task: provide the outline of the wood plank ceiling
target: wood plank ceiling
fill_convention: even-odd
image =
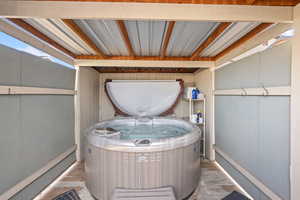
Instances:
[[[221,51],[215,55],[207,57],[200,55],[228,30],[234,23],[230,22],[220,22],[210,33],[193,51],[191,55],[187,56],[168,56],[167,53],[175,26],[178,22],[172,21],[166,22],[164,34],[162,32],[163,39],[159,54],[160,55],[154,56],[149,55],[145,56],[137,55],[134,49],[128,28],[123,20],[116,20],[115,22],[119,30],[119,34],[123,41],[125,47],[128,53],[128,56],[112,55],[107,55],[99,46],[95,44],[95,40],[73,20],[69,19],[61,19],[62,23],[72,31],[94,54],[76,54],[46,34],[45,33],[23,19],[16,19],[10,18],[8,20],[30,33],[75,59],[101,59],[124,60],[171,60],[194,61],[214,61],[224,56],[245,42],[266,29],[272,25],[271,23],[262,23],[252,29]],[[174,3],[207,4],[228,4],[251,5],[285,6],[295,6],[300,0],[136,0],[131,2]],[[121,68],[102,68],[97,71],[113,73],[119,71],[138,72],[145,71],[137,68],[124,68],[122,71]],[[149,72],[162,72],[169,73],[173,72],[188,73],[194,72],[194,69],[189,69],[183,70],[167,68],[164,70],[160,69],[148,69]],[[108,0],[63,0],[66,1],[85,1],[112,2]],[[130,1],[125,0],[119,2],[128,2]]]
[[[160,68],[152,67],[154,68],[132,67],[94,67],[95,71],[96,70],[100,73],[193,73],[200,69],[194,68]]]

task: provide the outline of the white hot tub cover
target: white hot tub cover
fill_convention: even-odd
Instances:
[[[107,80],[105,88],[106,92],[114,107],[117,114],[121,115],[142,117],[149,116],[161,116],[171,114],[173,113],[173,109],[177,103],[183,91],[183,81],[181,80],[126,80]]]

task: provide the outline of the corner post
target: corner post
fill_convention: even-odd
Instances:
[[[290,112],[291,122],[290,126],[291,132],[290,131],[291,136],[290,137],[291,153],[290,157],[291,161],[290,171],[291,195],[291,200],[295,200],[299,199],[300,195],[300,147],[300,93],[300,56],[299,58],[300,50],[300,3],[294,9],[294,23],[295,35],[292,41],[292,58],[291,81],[291,107]]]

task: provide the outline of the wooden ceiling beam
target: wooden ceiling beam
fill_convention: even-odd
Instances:
[[[82,40],[92,49],[96,52],[97,55],[103,58],[107,57],[102,53],[102,52],[94,43],[81,29],[73,20],[69,19],[62,19],[62,20],[66,26],[67,26]]]
[[[284,7],[282,6],[277,7],[267,6],[249,6],[215,5],[193,4],[193,5],[185,3],[181,4],[169,3],[162,4],[156,3],[147,3],[101,2],[80,2],[62,1],[17,0],[13,1],[0,1],[0,16],[7,18],[39,18],[82,19],[125,20],[138,20],[183,21],[197,21],[238,22],[242,21],[253,22],[286,23],[293,23],[293,7],[289,6]],[[256,5],[261,1],[257,0]]]
[[[73,63],[77,66],[84,67],[124,67],[124,66],[129,67],[133,67],[154,68],[197,68],[197,69],[201,68],[206,69],[215,67],[215,62],[211,61],[183,61],[169,60],[171,61],[166,60],[162,61],[156,60],[110,60],[104,59],[100,60],[80,59],[75,59]]]
[[[175,25],[175,21],[170,21],[168,24],[168,26],[166,34],[164,38],[163,45],[160,53],[160,57],[163,58],[167,55],[166,54],[168,46],[173,30]]]
[[[191,61],[190,58],[191,57],[162,57],[164,58],[157,56],[137,56],[133,58],[130,56],[108,56],[104,59],[107,60],[142,60],[165,61]],[[76,59],[86,59],[95,60],[99,60],[103,59],[103,58],[99,56],[89,55],[79,55],[74,58]],[[199,57],[195,59],[193,60],[195,61],[214,61],[214,58],[212,57]]]
[[[119,28],[121,35],[126,46],[129,54],[130,56],[134,57],[135,55],[133,48],[131,44],[127,30],[125,24],[123,20],[116,20],[116,22]]]
[[[241,38],[225,49],[214,57],[214,60],[218,60],[220,58],[224,56],[236,48],[240,46],[246,42],[247,41],[254,37],[258,34],[262,32],[266,29],[270,27],[274,23],[262,23],[252,30],[245,35]]]
[[[246,4],[251,5],[252,5],[257,1],[255,0],[245,0],[246,2]]]
[[[169,3],[188,4],[212,4],[233,5],[256,5],[277,6],[294,6],[298,4],[297,0],[51,0],[53,1],[57,1],[86,2],[128,2],[133,3],[131,2],[140,3]],[[42,1],[49,1],[47,0],[39,0]]]
[[[8,18],[8,20],[30,33],[41,40],[49,44],[59,50],[73,58],[77,57],[76,56],[75,54],[53,40],[35,28],[23,20],[22,19]]]
[[[225,23],[220,23],[219,25],[207,39],[192,53],[191,60],[193,60],[197,58],[201,52],[202,52],[213,42],[232,24],[233,23],[229,22],[223,22]]]

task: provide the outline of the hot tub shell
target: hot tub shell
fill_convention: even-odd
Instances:
[[[175,194],[177,199],[182,199],[190,195],[198,185],[200,176],[200,129],[196,126],[183,120],[170,117],[155,117],[151,118],[151,123],[155,125],[158,124],[171,124],[187,127],[190,131],[182,136],[151,140],[151,144],[143,145],[137,145],[135,140],[121,140],[113,138],[100,136],[93,131],[98,127],[102,127],[109,123],[122,123],[130,125],[138,120],[136,117],[121,117],[110,120],[103,121],[95,125],[88,130],[87,138],[85,162],[86,178],[86,184],[92,195],[99,200],[109,200],[115,188],[142,189],[156,188],[170,186],[174,188]]]

